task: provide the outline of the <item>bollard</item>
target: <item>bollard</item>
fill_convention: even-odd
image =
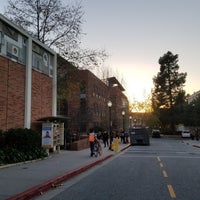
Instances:
[[[119,138],[117,136],[115,139],[115,151],[117,154],[118,150]]]

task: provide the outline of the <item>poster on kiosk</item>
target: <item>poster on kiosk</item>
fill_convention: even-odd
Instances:
[[[42,146],[47,149],[54,148],[57,146],[60,146],[64,145],[64,123],[43,123],[42,126]]]
[[[49,149],[53,147],[53,123],[43,123],[42,126],[42,146],[45,148]]]

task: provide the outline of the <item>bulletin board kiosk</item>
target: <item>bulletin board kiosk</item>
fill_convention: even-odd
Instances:
[[[64,123],[55,123],[51,122],[47,123],[45,121],[42,125],[42,146],[46,149],[53,149],[53,151],[56,151],[56,149],[59,153],[60,149],[60,146],[64,145]]]
[[[38,120],[41,121],[42,121],[42,132],[41,136],[42,146],[43,147],[47,150],[48,154],[50,149],[52,149],[54,153],[55,152],[57,151],[59,154],[60,149],[61,148],[59,147],[64,145],[64,127],[65,125],[64,120],[66,120],[66,118],[61,118],[63,119],[56,117],[47,117],[42,119]]]

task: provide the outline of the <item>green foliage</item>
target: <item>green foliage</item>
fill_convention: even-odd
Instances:
[[[145,124],[151,129],[159,129],[161,126],[160,120],[158,119],[157,115],[156,115],[153,113],[149,113],[149,114],[146,118]]]
[[[6,132],[0,132],[0,145],[1,143],[0,150],[0,164],[22,162],[35,159],[46,157],[47,155],[45,151],[46,150],[41,147],[41,135],[38,133],[30,129],[22,129],[18,128],[20,129],[11,129]]]
[[[182,100],[184,97],[185,91],[184,93],[183,88],[183,87],[186,80],[186,73],[178,73],[179,68],[178,61],[178,55],[174,55],[170,52],[168,51],[164,56],[159,59],[160,68],[160,72],[153,78],[154,85],[153,96],[153,103],[154,109],[165,108],[172,108],[182,96]]]
[[[174,55],[170,52],[168,51],[167,53],[163,55],[164,56],[159,59],[160,68],[160,72],[153,78],[154,88],[152,94],[152,105],[154,112],[158,117],[163,127],[170,127],[171,131],[173,131],[175,123],[177,123],[178,122],[180,118],[180,114],[183,113],[186,96],[185,98],[185,92],[183,89],[187,74],[185,73],[180,73],[178,72],[179,68],[178,61],[178,54]]]
[[[187,126],[194,127],[199,127],[200,125],[200,96],[198,97],[189,104],[185,104],[184,108],[183,117],[182,116],[183,120],[183,124]]]

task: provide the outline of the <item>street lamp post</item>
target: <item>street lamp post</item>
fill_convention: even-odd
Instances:
[[[111,116],[111,112],[112,102],[109,100],[107,104],[109,109],[109,129],[110,143],[109,148],[111,151],[112,147],[112,134],[111,136],[112,132],[112,125]]]
[[[125,111],[122,111],[123,123],[123,133],[125,130],[125,117],[124,119],[125,115]]]
[[[132,126],[132,116],[129,116],[129,121],[130,119],[129,125],[131,129]]]
[[[136,128],[136,125],[137,119],[134,119],[134,125]]]

